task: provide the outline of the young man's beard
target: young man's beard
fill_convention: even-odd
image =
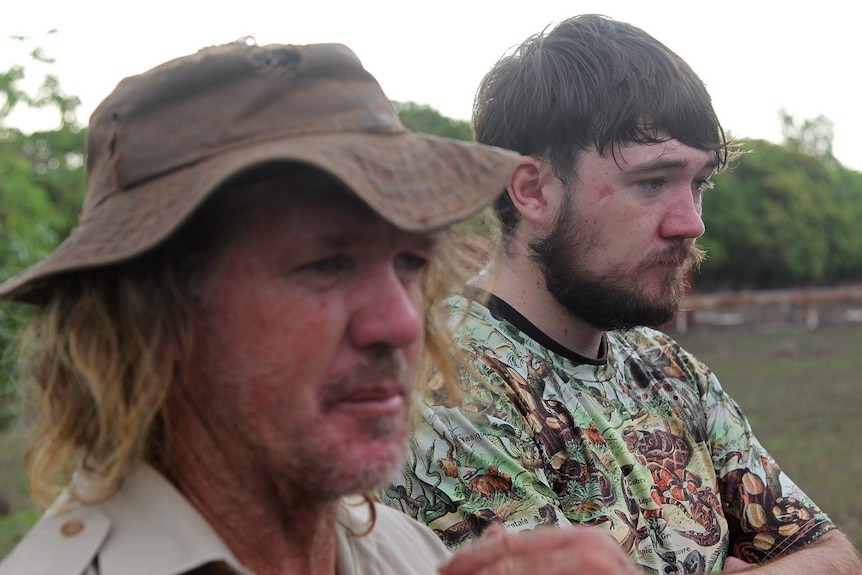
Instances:
[[[628,284],[616,277],[594,274],[580,267],[582,256],[595,247],[595,240],[590,234],[573,224],[570,212],[564,207],[563,214],[547,237],[530,242],[531,256],[543,272],[548,291],[571,315],[601,330],[627,329],[638,326],[659,326],[671,320],[677,312],[686,286],[685,273],[703,260],[705,254],[699,246],[689,242],[681,242],[642,263],[638,272],[644,272],[657,265],[664,263],[666,296],[658,298],[646,298],[636,285]]]

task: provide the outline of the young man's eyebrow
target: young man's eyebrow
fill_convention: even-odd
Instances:
[[[690,161],[686,159],[677,159],[657,158],[657,159],[633,166],[628,172],[634,174],[639,174],[652,172],[667,169],[681,169],[686,168],[690,165]],[[704,163],[702,169],[706,169],[715,170],[718,165],[717,159],[712,158]]]

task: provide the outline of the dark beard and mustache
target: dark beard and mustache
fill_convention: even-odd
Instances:
[[[638,286],[627,283],[623,279],[594,274],[580,267],[580,256],[595,246],[595,237],[572,224],[572,215],[564,205],[560,217],[547,237],[529,242],[530,256],[539,266],[544,276],[549,293],[574,317],[604,331],[632,328],[638,326],[658,326],[672,319],[677,312],[686,286],[685,273],[704,260],[705,252],[694,243],[681,241],[663,252],[655,254],[639,265],[638,272],[644,272],[658,265],[664,266],[664,283],[667,295],[659,298],[648,298],[638,291]]]

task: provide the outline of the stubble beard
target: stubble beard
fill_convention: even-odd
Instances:
[[[664,288],[662,296],[652,297],[645,296],[637,283],[626,283],[625,276],[611,272],[601,275],[592,273],[581,265],[585,255],[596,243],[592,234],[573,224],[570,210],[563,210],[561,217],[547,236],[529,244],[531,256],[542,271],[549,293],[574,317],[604,331],[628,329],[639,326],[659,326],[671,320],[677,313],[686,288],[686,273],[704,259],[705,252],[694,243],[681,241],[664,251],[653,255],[639,265],[633,277],[640,277],[658,267],[664,270],[661,281]]]
[[[314,492],[314,497],[334,498],[346,495],[367,492],[380,488],[401,468],[406,454],[407,424],[407,413],[402,417],[380,417],[367,422],[366,434],[377,443],[373,457],[352,459],[342,451],[344,446],[332,445],[311,447],[303,459],[309,467],[303,474],[312,479],[309,486]],[[373,355],[368,364],[347,377],[331,381],[327,386],[335,398],[339,395],[339,389],[360,387],[377,379],[396,381],[410,394],[412,376],[403,359],[387,350]]]

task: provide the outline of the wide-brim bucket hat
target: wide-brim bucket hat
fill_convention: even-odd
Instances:
[[[418,134],[406,130],[376,80],[366,71],[351,49],[339,44],[257,46],[242,42],[203,49],[122,81],[92,114],[87,141],[86,197],[79,222],[68,238],[43,261],[0,284],[0,298],[39,303],[49,279],[61,274],[125,262],[156,247],[177,231],[220,185],[245,170],[271,162],[302,162],[331,174],[394,226],[409,231],[432,231],[474,215],[503,191],[518,162],[518,154],[490,146]]]

